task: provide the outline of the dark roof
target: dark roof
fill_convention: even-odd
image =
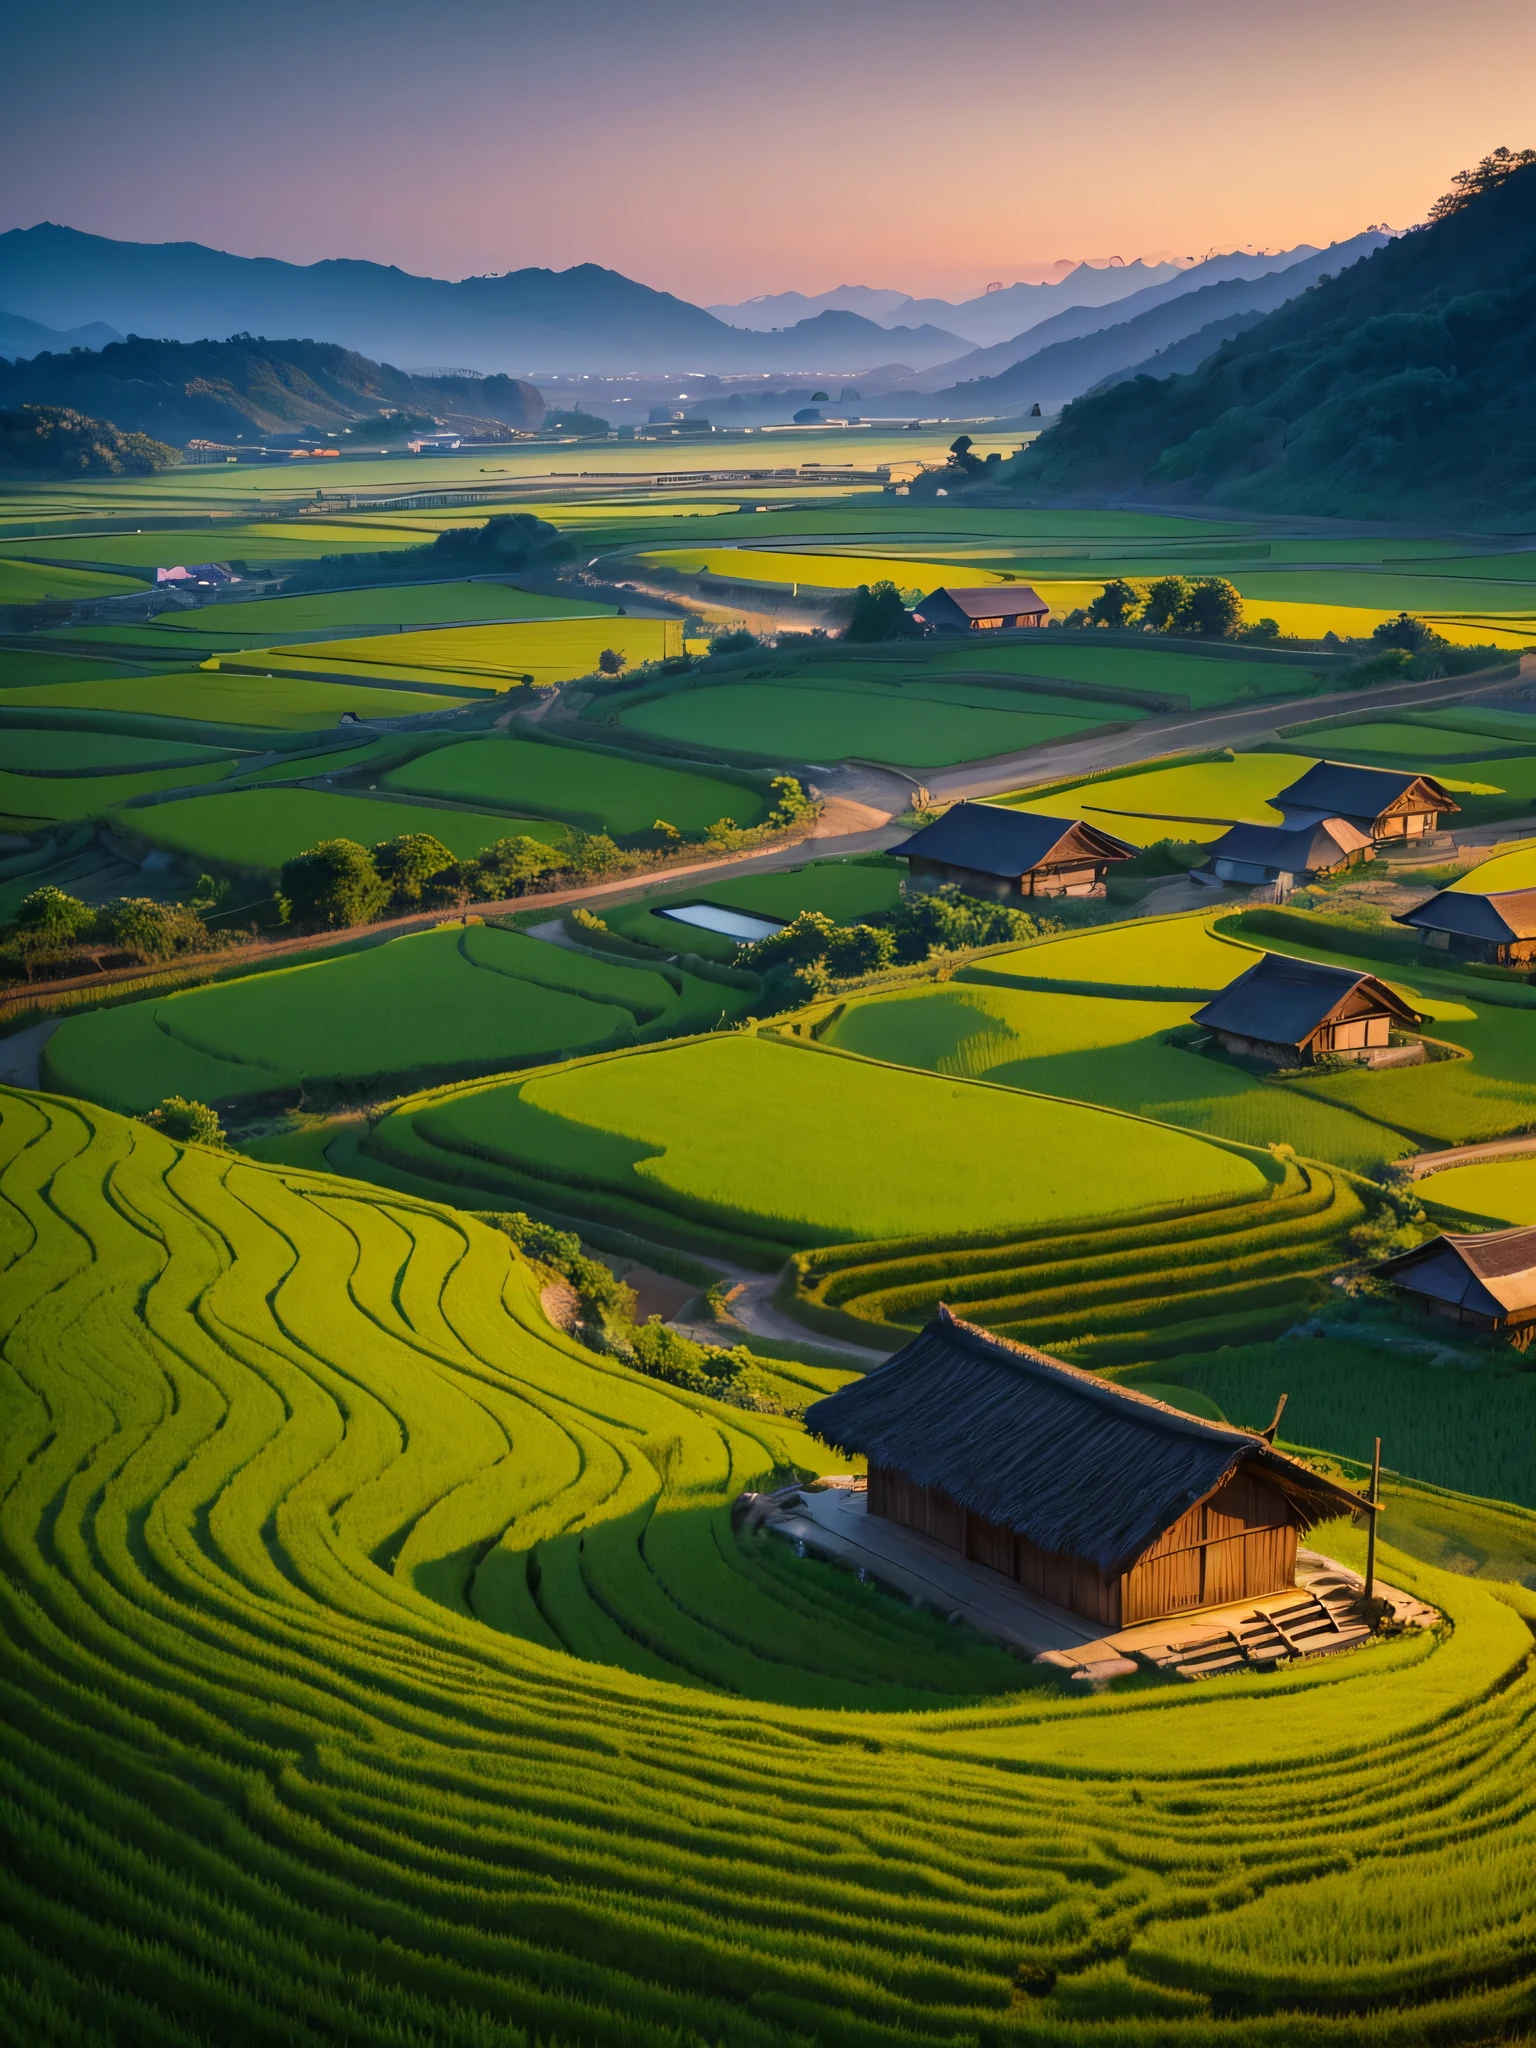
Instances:
[[[1460,808],[1434,778],[1419,774],[1324,760],[1317,762],[1296,781],[1270,800],[1278,807],[1312,809],[1323,815],[1373,819],[1420,783],[1439,809],[1453,813]]]
[[[1134,857],[1138,850],[1097,827],[1078,820],[1050,817],[987,803],[963,801],[893,850],[899,859],[915,855],[1001,877],[1018,877],[1051,858],[1114,859]],[[1073,844],[1062,846],[1073,835]]]
[[[1409,912],[1397,915],[1395,921],[1408,926],[1444,931],[1501,944],[1514,940],[1536,937],[1536,887],[1484,896],[1461,890],[1443,890]]]
[[[918,615],[937,598],[946,598],[969,618],[985,618],[1049,612],[1050,607],[1029,585],[1016,583],[964,588],[942,586],[927,595],[913,610]]]
[[[1420,1024],[1423,1019],[1377,977],[1354,969],[1339,968],[1268,952],[1195,1015],[1192,1020],[1212,1028],[1271,1043],[1301,1046],[1352,992],[1358,988],[1405,1023]]]
[[[1494,1316],[1536,1307],[1536,1226],[1465,1235],[1446,1234],[1379,1264],[1376,1270],[1414,1291]]]
[[[1207,1422],[1051,1357],[993,1336],[940,1308],[934,1321],[883,1366],[809,1407],[805,1422],[822,1440],[941,1491],[970,1511],[1018,1532],[1042,1550],[1079,1556],[1110,1577],[1124,1570],[1189,1509],[1217,1489],[1240,1463],[1256,1467],[1289,1498],[1304,1526],[1359,1506],[1357,1497],[1281,1454],[1253,1432]]]
[[[1371,844],[1370,838],[1346,819],[1333,818],[1312,826],[1295,829],[1240,823],[1233,826],[1209,848],[1212,859],[1225,858],[1274,868],[1291,873],[1313,872],[1335,867],[1351,853]]]

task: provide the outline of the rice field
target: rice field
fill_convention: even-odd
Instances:
[[[482,693],[472,687],[447,695],[339,680],[319,682],[286,675],[252,675],[202,668],[190,672],[117,680],[91,680],[0,689],[0,706],[91,711],[276,731],[318,731],[333,728],[347,710],[361,718],[397,718],[450,710]]]
[[[717,775],[671,767],[640,758],[519,739],[492,737],[473,739],[438,749],[383,776],[382,787],[420,796],[503,805],[525,814],[555,819],[587,829],[631,836],[650,832],[660,818],[684,834],[701,833],[724,816],[745,827],[761,823],[769,808],[764,791]]]
[[[595,672],[601,651],[612,647],[624,653],[632,667],[682,652],[681,620],[576,617],[569,620],[500,625],[474,625],[349,640],[345,638],[272,649],[275,654],[311,667],[324,664],[369,666],[376,663],[400,674],[430,671],[435,677],[483,677],[514,684],[525,675],[542,684],[556,683]]]
[[[1248,1155],[1138,1119],[874,1063],[768,1037],[727,1034],[618,1057],[579,1062],[522,1079],[412,1100],[391,1113],[373,1134],[380,1155],[419,1171],[423,1158],[543,1185],[560,1196],[552,1206],[644,1214],[657,1235],[724,1233],[784,1247],[944,1230],[946,1235],[1094,1215],[1114,1206],[1262,1198],[1269,1184],[1264,1169]],[[982,1156],[997,1162],[992,1172],[977,1172]],[[1101,1176],[1113,1158],[1113,1192]]]
[[[430,831],[460,859],[470,858],[501,837],[517,833],[556,844],[565,828],[544,820],[515,818],[508,812],[489,813],[302,788],[249,787],[141,807],[117,814],[118,827],[152,846],[253,874],[273,875],[287,860],[327,838],[349,838],[366,847],[408,833]]]
[[[168,630],[198,633],[218,626],[244,637],[280,641],[287,633],[336,631],[356,626],[398,626],[455,625],[475,621],[551,620],[616,616],[613,606],[532,593],[501,582],[465,581],[396,585],[242,601],[168,621]]]
[[[917,589],[925,593],[944,583],[959,584],[962,580],[951,563],[871,554],[764,550],[727,542],[717,547],[695,547],[647,551],[638,558],[645,565],[686,575],[711,574],[734,580],[788,585],[796,582],[818,588],[851,589],[859,585],[888,579],[904,590]],[[968,566],[963,574],[966,586],[1003,585],[1010,579],[997,572]]]
[[[1525,1156],[1471,1164],[1437,1173],[1420,1185],[1423,1199],[1434,1207],[1447,1209],[1481,1221],[1488,1227],[1536,1225],[1536,1158]]]
[[[1381,1568],[1451,1612],[1455,1629],[1264,1677],[1081,1696],[869,1587],[730,1528],[731,1496],[829,1458],[791,1421],[721,1408],[578,1349],[541,1319],[533,1277],[500,1234],[427,1203],[173,1145],[100,1111],[8,1094],[0,1140],[11,1275],[6,1315],[7,1931],[10,2024],[22,2039],[426,2039],[457,2048],[523,2037],[657,2048],[681,2037],[749,2048],[810,2036],[838,2048],[1046,2034],[1083,2043],[1385,2038],[1381,2013],[1470,2042],[1519,2030],[1532,1968],[1517,1939],[1531,1857],[1528,1593],[1439,1570],[1383,1544]],[[1516,1547],[1530,1517],[1488,1510]]]
[[[115,771],[119,773],[215,763],[228,765],[228,757],[199,746],[172,741],[71,730],[40,728],[8,728],[0,739],[0,754],[6,771],[13,775],[30,774],[65,777],[83,773]]]
[[[1238,754],[1234,758],[1143,770],[1097,778],[1068,790],[1037,797],[995,798],[1023,810],[1046,815],[1082,815],[1135,844],[1149,844],[1168,837],[1210,842],[1237,821],[1279,826],[1283,818],[1270,799],[1307,771],[1315,756],[1295,754]]]
[[[216,781],[236,765],[232,756],[209,761],[206,756],[200,765],[162,768],[135,773],[66,776],[55,774],[19,774],[0,771],[0,816],[36,818],[60,823],[106,815],[113,806],[153,792]]]
[[[1247,941],[1216,932],[1210,914],[1153,919],[1049,939],[1009,952],[988,955],[985,961],[959,971],[965,981],[1076,986],[1079,991],[1154,999],[1189,995],[1204,1000],[1254,964],[1261,949]]]
[[[33,604],[49,600],[77,602],[89,599],[127,595],[144,588],[143,580],[96,569],[30,561],[0,554],[0,604],[13,605]]]
[[[494,927],[448,924],[305,964],[280,968],[66,1019],[44,1047],[46,1085],[129,1114],[142,1114],[174,1092],[229,1106],[264,1098],[292,1098],[315,1086],[377,1094],[386,1081],[399,1089],[457,1075],[504,1069],[635,1042],[640,1033],[688,1028],[691,1018],[715,1019],[723,998],[745,999],[670,969],[656,972],[602,961]]]
[[[1536,843],[1518,843],[1493,850],[1491,857],[1472,868],[1450,886],[1459,893],[1490,894],[1536,887]]]

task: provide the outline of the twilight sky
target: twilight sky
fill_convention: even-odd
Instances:
[[[25,0],[6,39],[13,86],[0,145],[0,229],[48,219],[126,240],[197,240],[250,256],[369,258],[440,277],[593,260],[699,302],[856,282],[962,298],[1053,259],[1327,242],[1376,222],[1410,225],[1459,168],[1495,146],[1535,142],[1536,6],[1526,0],[1071,0],[567,0],[559,7],[513,0],[160,0],[148,10],[99,0]]]

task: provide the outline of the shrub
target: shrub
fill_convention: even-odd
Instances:
[[[749,651],[761,645],[757,636],[744,628],[718,633],[712,636],[708,642],[709,654],[713,656]]]
[[[512,835],[499,840],[481,853],[476,864],[481,888],[488,897],[517,894],[534,877],[559,865],[558,857],[546,844],[527,835]]]
[[[148,898],[122,898],[100,911],[99,927],[113,946],[144,962],[169,958],[179,951],[194,951],[210,942],[208,931],[194,908],[182,905],[167,905]]]
[[[1417,654],[1438,637],[1425,622],[1401,611],[1395,618],[1382,621],[1372,630],[1372,641],[1378,648],[1403,650],[1410,654]]]
[[[599,672],[606,676],[618,676],[627,665],[628,657],[621,649],[606,648],[600,651],[598,659]]]
[[[219,1147],[225,1145],[225,1134],[217,1113],[209,1105],[177,1095],[165,1098],[157,1108],[146,1115],[141,1121],[179,1142],[192,1142]]]
[[[95,923],[95,913],[84,903],[52,885],[44,885],[30,893],[19,906],[16,918],[17,939],[25,957],[35,953],[44,955],[63,950]]]

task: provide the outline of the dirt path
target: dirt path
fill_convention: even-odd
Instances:
[[[40,1059],[43,1047],[61,1020],[47,1020],[14,1034],[0,1043],[0,1081],[11,1086],[34,1090],[40,1088]]]
[[[1525,1136],[1413,1155],[1403,1161],[1415,1181],[1454,1167],[1536,1152],[1536,1136]]]

